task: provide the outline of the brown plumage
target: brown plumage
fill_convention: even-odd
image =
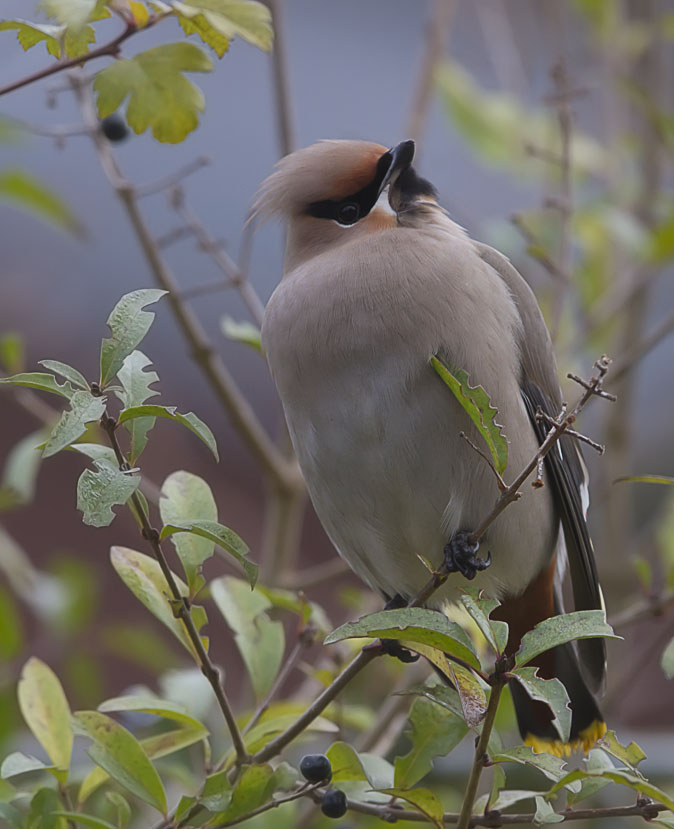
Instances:
[[[465,372],[490,393],[509,441],[509,471],[522,469],[541,441],[531,417],[532,400],[555,413],[561,400],[552,345],[535,298],[523,279],[501,254],[472,240],[438,204],[432,184],[418,177],[411,165],[414,143],[406,141],[389,151],[381,145],[352,141],[322,142],[286,157],[262,186],[255,207],[259,213],[280,216],[289,222],[284,277],[269,301],[263,327],[263,343],[314,507],[337,550],[363,579],[385,596],[414,597],[428,577],[416,554],[439,564],[448,540],[476,526],[498,495],[491,472],[458,433],[464,430],[477,444],[481,440],[468,416],[428,365],[432,355]],[[518,633],[554,612],[551,576],[556,555],[569,562],[578,607],[600,607],[600,595],[582,507],[582,468],[576,446],[568,442],[546,466],[545,487],[537,492],[526,486],[521,500],[505,511],[487,532],[481,550],[491,553],[492,566],[476,574],[475,583],[504,602]],[[574,740],[601,718],[570,647],[551,669],[557,676],[573,663]],[[582,655],[593,687],[603,678],[603,647],[592,640]],[[520,722],[524,736],[554,742],[549,726],[526,718],[527,703],[516,700]],[[463,579],[457,574],[431,599],[434,607],[455,600]]]

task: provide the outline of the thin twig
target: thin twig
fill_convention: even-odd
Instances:
[[[493,460],[470,439],[465,432],[461,431],[458,436],[465,440],[470,445],[473,450],[483,458],[497,479],[497,485],[500,491],[504,491],[507,487],[501,475],[496,468],[493,462]]]
[[[271,12],[274,35],[274,46],[272,52],[272,66],[273,70],[272,81],[274,85],[278,132],[280,141],[281,155],[286,155],[292,152],[296,147],[296,139],[292,116],[291,98],[283,12],[283,0],[266,0],[266,4]]]
[[[561,281],[565,280],[565,275],[557,263],[546,254],[540,241],[528,226],[523,216],[514,213],[511,217],[511,223],[518,229],[529,246],[528,253],[543,266],[554,279]]]
[[[432,98],[436,70],[443,57],[452,18],[456,8],[456,0],[434,0],[433,8],[429,19],[426,24],[425,43],[420,71],[411,105],[405,138],[412,139],[420,145],[423,135],[424,127]]]
[[[321,782],[314,784],[306,784],[299,790],[287,796],[273,800],[247,813],[227,822],[217,824],[213,824],[213,829],[224,829],[231,826],[238,825],[255,816],[287,803],[306,796],[310,793],[325,785]]]
[[[201,155],[169,175],[154,182],[148,184],[135,187],[135,195],[140,198],[156,194],[179,184],[182,180],[212,163],[212,159],[207,155]]]
[[[609,620],[609,624],[615,629],[623,629],[641,621],[647,619],[660,617],[666,614],[670,609],[674,608],[674,593],[667,593],[663,595],[644,600],[614,615]]]
[[[118,36],[108,43],[83,55],[70,59],[58,61],[34,73],[0,88],[0,96],[13,91],[48,76],[83,64],[93,59],[106,56],[113,57],[119,55],[121,44],[140,30],[134,20],[127,20],[125,29]],[[155,24],[166,15],[151,15],[142,30],[148,29]]]
[[[218,669],[214,666],[206,650],[192,618],[188,600],[180,591],[162,549],[158,532],[151,524],[143,502],[136,491],[131,497],[136,512],[140,519],[142,528],[141,534],[151,547],[155,558],[161,569],[174,601],[173,607],[175,615],[181,620],[197,655],[200,669],[212,687],[228,727],[237,759],[237,765],[241,766],[250,760],[232,708],[222,685]],[[129,467],[128,461],[122,451],[116,435],[117,423],[115,419],[104,414],[100,421],[100,425],[107,436],[117,459],[121,471],[127,471]]]
[[[611,372],[611,380],[615,383],[620,381],[654,348],[674,331],[674,312],[654,328],[652,332],[626,351],[616,363]]]

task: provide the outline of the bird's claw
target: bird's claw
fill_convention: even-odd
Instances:
[[[489,552],[486,559],[482,559],[477,556],[479,548],[479,542],[473,543],[469,540],[469,534],[464,532],[457,532],[444,549],[444,567],[447,573],[460,572],[466,579],[471,580],[476,576],[477,572],[487,569],[491,563],[491,556]]]

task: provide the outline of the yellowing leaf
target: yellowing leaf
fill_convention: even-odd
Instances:
[[[147,8],[143,3],[138,0],[128,0],[128,6],[131,13],[138,28],[142,28],[146,25],[149,18],[149,13]]]
[[[68,771],[73,742],[73,735],[70,723],[70,708],[59,680],[49,666],[33,656],[24,666],[18,688],[18,696],[19,704],[24,720],[58,770]]]
[[[267,52],[271,47],[273,36],[270,12],[266,5],[252,0],[185,0],[185,2],[174,2],[173,7],[186,34],[195,33],[221,57],[227,51],[230,39],[239,36]]]
[[[47,51],[53,56],[57,58],[61,57],[61,49],[60,40],[65,30],[64,26],[45,24],[40,24],[21,19],[9,20],[0,22],[0,31],[17,29],[17,39],[24,50],[28,50],[38,43],[44,41]]]
[[[128,96],[129,101],[126,111],[126,118],[129,125],[138,135],[151,127],[154,136],[159,142],[178,143],[198,126],[198,113],[204,110],[204,97],[200,90],[185,77],[183,71],[210,72],[213,64],[201,49],[190,43],[182,42],[162,45],[146,51],[130,59],[119,59],[98,73],[94,81],[99,116],[103,118],[115,112]]]

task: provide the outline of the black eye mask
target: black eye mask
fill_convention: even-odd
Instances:
[[[340,200],[327,200],[311,203],[307,209],[307,213],[317,218],[331,219],[345,226],[353,225],[360,219],[369,214],[379,197],[381,190],[381,186],[393,160],[392,152],[388,151],[382,155],[378,161],[375,175],[372,181],[365,187],[359,191]],[[400,191],[404,202],[411,201],[415,196],[424,195],[435,197],[437,192],[431,183],[417,175],[413,167],[409,166],[398,175],[395,185],[396,189]]]

